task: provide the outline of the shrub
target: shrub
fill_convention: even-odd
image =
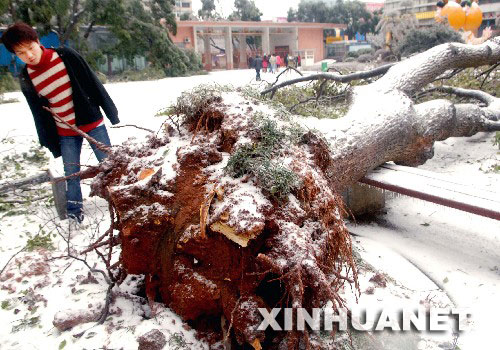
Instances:
[[[384,61],[385,60],[390,56],[393,54],[389,51],[391,50],[383,49],[379,49],[374,53],[375,58],[379,58]]]
[[[285,143],[295,143],[299,141],[305,130],[297,130],[297,128],[290,128],[280,129],[275,121],[261,117],[256,119],[257,125],[256,131],[259,135],[259,140],[254,143],[249,143],[242,146],[235,152],[231,155],[226,168],[226,172],[235,178],[240,177],[246,174],[251,174],[255,176],[257,180],[258,186],[272,197],[279,201],[285,200],[290,192],[297,188],[300,182],[298,176],[293,172],[285,167],[281,166],[277,161],[273,160],[279,153]]]
[[[371,48],[364,48],[359,50],[353,51],[348,51],[345,55],[344,57],[346,58],[348,57],[357,58],[362,55],[371,54],[375,53],[373,52],[375,51]]]
[[[0,103],[6,102],[10,102],[8,101],[4,101],[3,94],[6,92],[15,91],[20,89],[19,83],[18,82],[12,75],[8,70],[6,67],[0,67]]]
[[[360,55],[357,59],[357,61],[363,63],[371,61],[373,58],[374,57],[370,54],[364,54]]]

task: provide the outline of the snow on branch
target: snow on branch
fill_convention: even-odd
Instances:
[[[274,85],[265,90],[261,92],[261,95],[265,95],[272,92],[272,97],[278,89],[298,83],[303,82],[323,79],[326,80],[331,80],[345,83],[350,81],[370,78],[385,74],[394,64],[392,63],[378,67],[371,70],[358,72],[353,73],[344,75],[337,73],[322,73],[299,77],[299,78],[289,80],[276,85]]]

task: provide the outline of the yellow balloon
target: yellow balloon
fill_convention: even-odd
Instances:
[[[448,21],[451,27],[457,30],[463,27],[465,23],[466,15],[462,7],[455,2],[448,2],[441,12],[441,15],[448,18]]]
[[[467,31],[474,31],[479,28],[481,24],[483,19],[482,12],[477,3],[473,2],[469,10],[465,20],[464,29]]]

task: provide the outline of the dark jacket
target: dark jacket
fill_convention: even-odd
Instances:
[[[254,68],[257,70],[261,70],[262,68],[262,59],[260,57],[256,57],[256,59],[254,61]]]
[[[75,121],[77,126],[93,123],[103,118],[102,114],[99,107],[101,107],[113,125],[119,123],[118,112],[112,100],[102,84],[83,58],[77,52],[70,48],[63,47],[55,49],[64,63],[71,83],[73,100],[75,113]],[[42,106],[49,106],[48,100],[37,93],[27,72],[27,66],[25,66],[20,76],[21,89],[26,98],[32,112],[40,144],[50,150],[55,158],[59,157],[61,153],[59,141],[59,137],[54,119],[50,113],[42,108]]]

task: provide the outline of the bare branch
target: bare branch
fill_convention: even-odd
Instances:
[[[481,73],[477,76],[478,78],[485,74],[488,75],[494,70],[498,67],[500,66],[500,62],[496,64],[495,64]]]
[[[311,97],[310,97],[304,100],[302,100],[293,105],[289,108],[289,111],[292,112],[300,105],[305,104],[311,101],[316,100],[317,102],[317,97],[315,96]]]
[[[277,75],[276,79],[274,83],[271,84],[274,86],[275,86],[281,76],[282,75],[287,72],[293,69],[297,72],[299,73],[299,75],[303,76],[303,73],[292,67],[288,66],[287,68]],[[273,98],[276,91],[277,90],[273,91],[270,98],[272,99]]]
[[[86,179],[95,177],[100,171],[100,169],[99,165],[95,166],[90,166],[86,169],[70,175],[69,176],[59,177],[54,179],[53,182],[57,183],[58,182],[64,181],[68,179],[70,179],[74,177],[80,177],[80,179]]]
[[[21,200],[0,200],[0,204],[24,204],[33,202],[48,198],[49,197],[51,197],[48,195],[44,195],[46,196],[43,196],[31,199]]]
[[[154,131],[150,129],[131,124],[124,124],[126,125],[114,126],[109,127],[111,128],[115,128],[130,127],[134,127],[138,129],[147,131],[151,133],[154,133]]]
[[[447,80],[452,78],[461,72],[465,70],[465,68],[458,68],[460,69],[455,69],[453,70],[449,73],[445,72],[445,73],[437,77],[437,78],[433,80],[433,82],[443,80]]]
[[[434,89],[441,92],[453,94],[461,97],[472,98],[476,99],[488,105],[494,102],[496,98],[489,94],[483,91],[477,90],[467,89],[448,86],[441,86]]]
[[[4,266],[0,272],[0,275],[4,272],[11,260],[16,256],[22,252],[28,247],[26,246],[24,246],[24,247],[11,256]]]
[[[289,80],[279,84],[273,86],[261,92],[261,95],[265,95],[271,92],[271,93],[281,88],[301,82],[317,80],[321,79],[337,81],[338,82],[349,82],[355,80],[359,80],[373,77],[385,74],[395,63],[391,63],[371,70],[353,73],[344,75],[340,74],[328,73],[320,73]]]
[[[109,284],[108,288],[106,293],[105,304],[97,321],[97,324],[103,324],[109,314],[109,309],[112,299],[112,288],[114,287],[115,283],[114,281],[113,283]]]
[[[95,26],[95,21],[92,21],[87,28],[85,33],[83,37],[85,38],[83,39],[87,39],[92,31],[93,29],[94,24]]]
[[[489,69],[481,73],[478,77],[483,76],[481,75],[486,74],[479,88],[480,89],[482,89],[485,83],[490,75],[500,64],[500,63],[498,63],[494,65]]]

